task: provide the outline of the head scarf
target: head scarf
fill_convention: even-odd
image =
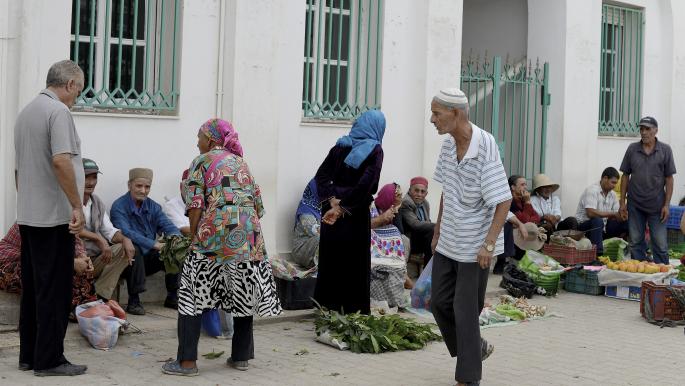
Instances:
[[[395,199],[396,185],[397,184],[391,183],[385,185],[381,188],[377,194],[376,199],[374,200],[376,207],[379,211],[383,212],[389,209],[393,204]]]
[[[243,157],[243,150],[238,138],[238,134],[229,122],[219,118],[213,118],[204,123],[200,128],[200,132],[204,133],[207,136],[213,141],[222,146],[231,153]]]
[[[385,117],[381,111],[377,110],[370,110],[365,112],[357,118],[353,125],[349,134],[338,139],[336,144],[343,147],[352,147],[352,149],[343,162],[349,166],[357,170],[361,164],[366,159],[376,146],[381,144],[383,138],[386,125]]]
[[[316,184],[315,179],[311,179],[304,191],[296,212],[296,220],[298,220],[301,215],[306,214],[313,215],[317,220],[321,221],[321,207]]]

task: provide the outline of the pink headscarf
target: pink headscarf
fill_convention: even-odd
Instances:
[[[238,134],[229,122],[219,118],[211,118],[200,127],[200,131],[209,137],[213,141],[223,146],[228,151],[234,154],[243,157],[243,150],[238,138]]]
[[[383,186],[378,192],[375,201],[376,208],[380,211],[385,211],[389,209],[393,205],[395,198],[396,185],[394,183],[390,183]]]

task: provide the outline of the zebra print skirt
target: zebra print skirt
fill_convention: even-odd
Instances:
[[[281,313],[281,308],[270,263],[266,261],[245,261],[222,264],[216,263],[200,253],[191,251],[186,258],[183,265],[178,292],[178,310],[180,315],[193,316],[201,315],[204,309],[222,309],[237,317],[258,315],[262,317],[275,316]]]

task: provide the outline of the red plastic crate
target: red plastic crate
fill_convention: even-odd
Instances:
[[[640,310],[641,315],[645,318],[644,306],[648,296],[653,312],[653,318],[656,320],[662,320],[666,319],[674,321],[679,321],[684,319],[685,309],[672,295],[667,285],[662,285],[656,284],[650,281],[643,281],[641,287]],[[675,286],[673,287],[685,288],[685,286]]]
[[[589,263],[596,260],[596,246],[593,245],[592,249],[588,250],[578,250],[573,247],[571,247],[549,244],[545,244],[543,248],[543,253],[552,258],[561,264],[566,265],[571,265]]]

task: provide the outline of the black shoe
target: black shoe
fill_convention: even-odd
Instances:
[[[50,376],[75,376],[84,374],[87,370],[87,366],[81,365],[75,365],[68,362],[53,368],[42,370],[34,370],[34,375],[39,377]]]
[[[177,310],[178,308],[178,301],[176,298],[168,297],[167,297],[164,302],[164,307]]]
[[[131,303],[133,304],[128,304],[127,307],[126,312],[133,315],[145,315],[145,310],[142,305],[141,303]]]
[[[28,363],[19,362],[18,367],[19,370],[22,371],[26,371],[33,370],[33,365]]]

